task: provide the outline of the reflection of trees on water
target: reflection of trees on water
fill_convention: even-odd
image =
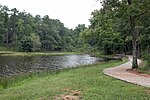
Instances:
[[[34,56],[30,57],[24,56],[1,56],[0,63],[0,77],[7,76],[17,75],[23,73],[35,72],[48,71],[56,70],[68,67],[76,67],[82,65],[92,64],[98,62],[99,60],[99,59],[95,57],[91,57],[88,55],[66,55],[64,56]]]

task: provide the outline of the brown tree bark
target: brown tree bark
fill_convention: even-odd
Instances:
[[[136,20],[135,16],[130,15],[130,30],[132,34],[132,45],[133,49],[132,52],[133,58],[132,65],[132,69],[137,69],[138,68],[137,57],[138,59],[137,54],[137,44],[138,46],[137,41],[138,36],[136,28]],[[132,4],[132,0],[128,0],[128,5],[130,6]]]

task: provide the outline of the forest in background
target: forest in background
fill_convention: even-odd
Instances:
[[[80,25],[80,24],[74,29],[69,29],[65,27],[64,26],[64,25],[60,20],[56,19],[52,19],[47,15],[46,14],[43,18],[39,15],[33,16],[31,14],[24,11],[23,12],[19,12],[16,8],[10,9],[6,6],[2,6],[1,4],[0,9],[0,43],[1,49],[4,48],[8,50],[19,51],[27,52],[44,51],[75,51],[77,47],[78,48],[81,48],[83,43],[79,38],[79,33],[85,29],[86,28],[84,24]]]
[[[102,4],[102,8],[100,10],[96,10],[91,13],[92,17],[89,20],[91,24],[88,28],[84,24],[80,24],[74,29],[69,29],[63,26],[65,25],[57,19],[52,19],[47,15],[42,18],[39,14],[34,17],[29,13],[25,12],[20,12],[15,8],[10,10],[8,7],[0,5],[0,46],[5,47],[9,50],[20,51],[32,52],[37,51],[79,51],[100,52],[107,55],[112,54],[119,54],[117,53],[126,54],[133,54],[133,68],[138,68],[137,62],[137,58],[143,57],[147,62],[148,66],[150,66],[150,8],[150,1],[146,0],[140,1],[142,0],[97,0]]]

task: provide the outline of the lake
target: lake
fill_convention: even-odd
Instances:
[[[76,54],[69,54],[71,55],[55,56],[30,56],[32,57],[26,56],[0,56],[0,77],[3,77],[17,75],[26,73],[39,72],[46,71],[50,71],[57,70],[65,68],[77,67],[83,65],[93,64],[99,62],[105,60],[101,58],[91,57],[91,56],[86,54],[82,55]]]

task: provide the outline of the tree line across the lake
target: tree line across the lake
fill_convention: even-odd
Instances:
[[[80,25],[79,25],[73,30],[74,29],[69,29],[63,26],[65,25],[57,19],[52,19],[47,15],[46,14],[43,18],[39,15],[33,16],[31,14],[24,11],[23,12],[19,12],[16,8],[10,9],[6,6],[4,6],[0,5],[0,44],[1,48],[4,47],[8,49],[8,50],[21,51],[31,52],[38,51],[72,51],[76,49],[74,48],[80,48],[83,43],[78,39],[79,35],[80,32],[86,28],[84,24]]]
[[[89,20],[91,24],[87,29],[84,24],[80,24],[74,29],[69,29],[63,26],[65,25],[57,19],[52,19],[47,15],[42,18],[40,15],[33,16],[29,13],[25,12],[20,12],[15,8],[10,10],[8,7],[0,5],[0,46],[11,50],[20,51],[28,51],[26,52],[35,51],[91,51],[95,52],[97,51],[103,54],[114,54],[118,53],[133,54],[133,69],[138,67],[137,62],[137,58],[141,56],[142,52],[144,54],[143,57],[147,62],[148,66],[150,66],[150,0],[98,0],[102,4],[102,8],[100,10],[96,10],[91,13],[92,17]]]

